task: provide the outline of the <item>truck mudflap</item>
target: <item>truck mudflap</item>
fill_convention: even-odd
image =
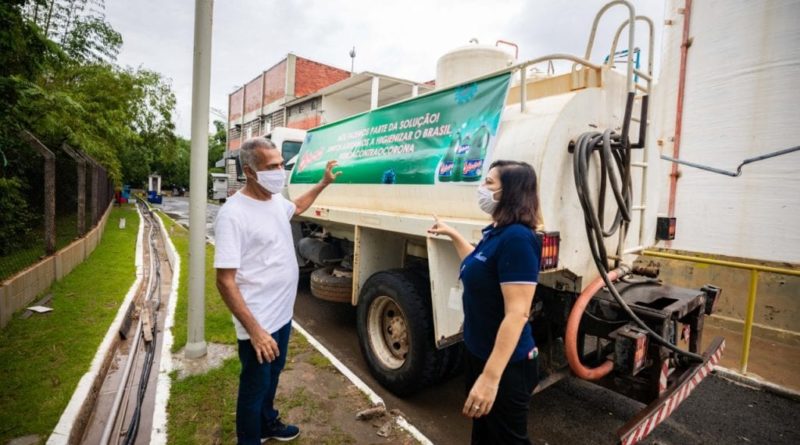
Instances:
[[[725,347],[725,339],[717,336],[703,355],[704,361],[686,370],[675,383],[672,388],[668,388],[660,397],[656,399],[618,430],[619,444],[624,445],[633,445],[647,437],[659,424],[669,417],[674,410],[693,392],[702,380],[708,376],[719,361]]]

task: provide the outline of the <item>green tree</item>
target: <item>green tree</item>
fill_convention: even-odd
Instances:
[[[227,144],[227,136],[224,122],[219,120],[214,120],[213,123],[216,131],[209,136],[209,147],[208,156],[209,154],[208,164],[209,168],[214,168],[216,164],[224,155]]]
[[[115,61],[122,43],[122,37],[105,19],[105,0],[30,0],[23,3],[22,10],[26,18],[37,25],[46,38],[58,43],[70,57],[81,62],[102,63],[111,63]]]

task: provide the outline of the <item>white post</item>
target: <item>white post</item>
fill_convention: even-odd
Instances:
[[[419,93],[419,88],[417,84],[414,84],[412,87],[411,97],[417,97]]]
[[[380,80],[378,76],[372,76],[371,102],[370,109],[375,109],[378,107],[379,99],[379,82]]]
[[[204,338],[205,296],[205,252],[207,171],[208,153],[210,76],[212,22],[213,14],[213,0],[195,0],[194,46],[193,63],[191,142],[189,232],[189,271],[188,332],[185,353],[186,358],[200,358],[206,354],[207,346]]]

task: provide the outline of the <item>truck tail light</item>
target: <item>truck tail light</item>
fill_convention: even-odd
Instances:
[[[558,264],[560,237],[560,232],[540,232],[539,235],[542,247],[540,270],[547,270],[556,268]]]

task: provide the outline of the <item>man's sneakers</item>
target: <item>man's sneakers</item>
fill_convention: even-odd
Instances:
[[[263,431],[262,443],[272,439],[280,441],[289,441],[294,439],[299,436],[300,432],[299,428],[294,425],[287,425],[282,423],[280,419],[276,419],[272,424]]]

